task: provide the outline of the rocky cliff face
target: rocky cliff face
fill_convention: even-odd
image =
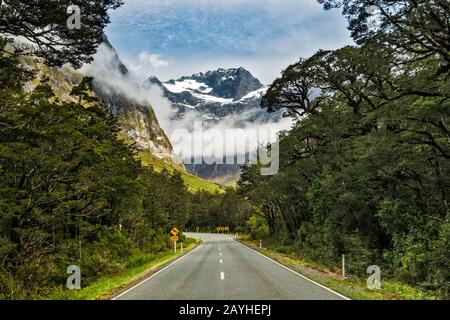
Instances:
[[[38,62],[27,61],[33,69],[38,71],[38,79],[47,76],[51,85],[57,96],[64,100],[71,100],[70,92],[74,86],[80,82],[85,75],[94,76],[94,94],[107,105],[109,110],[117,117],[121,128],[120,137],[126,142],[135,146],[139,153],[144,164],[153,165],[159,168],[185,170],[184,165],[174,157],[171,143],[162,129],[159,125],[151,105],[143,101],[142,97],[133,97],[133,92],[139,92],[139,85],[130,79],[127,68],[120,60],[112,45],[105,38],[105,43],[99,47],[99,52],[91,65],[78,70],[65,66],[61,68],[50,68]],[[100,70],[110,72],[110,74],[95,73]],[[30,83],[26,86],[31,90],[35,83]],[[102,56],[100,61],[97,56]],[[126,81],[126,87],[122,86]]]
[[[111,44],[105,38],[105,42],[99,49],[98,57],[94,58],[93,65],[87,68],[86,72],[94,77],[94,92],[108,107],[111,112],[118,117],[119,122],[121,129],[121,135],[125,141],[135,146],[141,153],[144,164],[150,164],[167,169],[173,167],[184,172],[185,168],[183,164],[175,158],[171,144],[165,133],[160,126],[151,105],[143,96],[143,92],[141,86],[132,79],[127,68],[121,61]]]

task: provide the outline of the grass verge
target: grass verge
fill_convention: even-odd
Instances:
[[[153,274],[167,265],[175,259],[181,256],[180,250],[177,253],[171,252],[164,252],[148,255],[144,262],[137,265],[133,263],[130,267],[126,268],[121,274],[98,279],[96,282],[80,290],[58,292],[48,298],[52,300],[104,300],[111,299],[115,294],[124,289],[132,286],[138,283]],[[200,244],[200,241],[196,239],[188,239],[191,241],[184,250],[183,254],[186,254],[191,251]]]
[[[303,260],[292,254],[279,252],[268,248],[259,249],[259,242],[251,240],[244,236],[240,240],[241,243],[259,252],[285,266],[351,299],[358,300],[430,300],[443,299],[434,293],[426,291],[389,279],[382,279],[382,288],[379,290],[368,290],[366,279],[351,277],[344,279],[338,273],[330,271],[327,267],[310,261]]]

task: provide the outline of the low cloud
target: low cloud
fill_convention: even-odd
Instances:
[[[140,67],[130,68],[128,64],[129,74],[122,73],[119,67],[120,61],[116,53],[105,45],[101,45],[94,56],[94,61],[90,64],[83,67],[80,72],[95,78],[96,82],[103,86],[104,89],[113,91],[125,97],[131,101],[135,101],[144,106],[152,106],[158,118],[159,123],[162,129],[167,132],[170,128],[171,124],[171,119],[174,113],[171,107],[170,101],[165,98],[161,89],[155,86],[142,86],[142,76],[146,71]]]
[[[99,84],[127,98],[131,101],[136,101],[143,105],[152,106],[161,127],[166,133],[173,145],[175,154],[181,157],[185,155],[191,155],[198,158],[204,156],[205,149],[208,153],[215,148],[222,149],[224,155],[229,155],[231,151],[235,155],[249,154],[256,146],[274,142],[275,133],[290,129],[292,125],[292,120],[288,118],[277,121],[266,122],[258,121],[249,121],[252,111],[235,116],[223,119],[211,126],[201,125],[200,134],[198,124],[202,124],[203,116],[195,111],[187,112],[182,119],[174,120],[175,111],[170,101],[165,97],[160,87],[155,85],[142,85],[139,74],[134,73],[135,69],[131,68],[129,74],[123,74],[119,68],[118,58],[115,52],[102,44],[94,58],[94,62],[83,67],[81,71],[87,75],[93,76]],[[246,132],[256,132],[261,133],[256,136],[249,134],[247,143],[236,143],[243,132],[235,129],[242,130]],[[214,137],[220,136],[225,139],[222,144],[218,145]],[[193,147],[195,145],[203,145],[201,149]],[[179,139],[181,132],[185,139]],[[151,57],[145,55],[144,60]]]
[[[257,110],[251,110],[235,116],[224,118],[214,123],[213,125],[203,122],[203,117],[195,111],[191,111],[185,114],[183,118],[175,123],[170,129],[169,134],[174,149],[174,153],[180,158],[188,161],[192,158],[206,160],[211,157],[219,161],[224,157],[236,156],[241,157],[255,152],[258,146],[264,146],[270,143],[276,142],[280,132],[290,130],[293,124],[292,118],[283,118],[279,120],[263,121],[262,120],[252,121],[248,120]]]

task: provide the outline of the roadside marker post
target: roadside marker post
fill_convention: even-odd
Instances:
[[[259,248],[262,249],[262,241],[260,238]]]
[[[345,254],[342,254],[342,276],[345,280],[346,276],[345,263]]]

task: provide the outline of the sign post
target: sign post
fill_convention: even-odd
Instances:
[[[174,243],[174,251],[176,254],[177,250],[177,243],[179,231],[175,226],[170,232],[172,236],[171,238]]]
[[[221,233],[222,231],[223,235],[226,231],[229,233],[230,229],[229,227],[217,227],[216,229],[217,233]]]

